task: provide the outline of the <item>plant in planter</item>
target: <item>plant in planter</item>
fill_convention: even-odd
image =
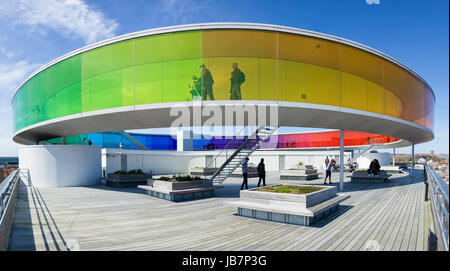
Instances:
[[[146,174],[140,169],[135,169],[133,170],[126,171],[120,170],[119,170],[113,173],[116,174],[123,175],[140,174]]]
[[[301,167],[305,164],[302,162],[298,162],[297,164],[297,168],[300,169],[300,167]]]
[[[268,192],[280,193],[295,194],[307,194],[315,192],[324,189],[323,187],[311,186],[302,186],[282,185],[275,185],[277,186],[273,186],[263,187],[258,189],[255,191]]]
[[[201,180],[203,179],[199,176],[181,175],[177,175],[171,178],[167,177],[164,177],[164,176],[159,179],[160,181],[177,182],[183,182],[192,181]]]

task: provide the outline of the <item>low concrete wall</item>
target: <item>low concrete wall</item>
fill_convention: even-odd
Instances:
[[[102,166],[106,174],[121,170],[141,169],[144,171],[152,171],[154,175],[175,174],[188,174],[196,167],[204,167],[208,165],[212,158],[220,152],[218,151],[159,151],[137,150],[113,149],[102,149]],[[339,161],[339,151],[290,151],[268,150],[256,150],[250,157],[250,163],[257,165],[262,157],[265,159],[266,171],[277,171],[285,169],[297,167],[298,162],[302,162],[305,164],[312,165],[319,170],[325,170],[325,159],[327,155],[331,159],[335,159]],[[226,159],[224,155],[217,160],[216,167],[222,165]],[[345,152],[345,160],[349,159],[352,154]]]
[[[38,187],[57,187],[80,186],[86,186],[98,184],[101,178],[101,149],[95,146],[73,145],[35,145],[31,146],[24,146],[19,149],[19,168],[29,170],[29,184]]]

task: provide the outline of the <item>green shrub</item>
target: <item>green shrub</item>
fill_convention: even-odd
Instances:
[[[193,181],[197,180],[201,180],[201,177],[199,176],[181,175],[176,175],[171,178],[165,177],[164,176],[159,178],[159,180],[163,181],[178,182]]]
[[[120,170],[113,173],[115,174],[123,175],[140,174],[146,174],[140,169],[135,169],[133,170],[126,171]]]

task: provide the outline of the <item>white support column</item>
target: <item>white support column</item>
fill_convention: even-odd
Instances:
[[[396,157],[396,151],[394,147],[393,150],[393,166],[395,166],[395,165],[396,159],[395,161]]]
[[[339,166],[340,172],[340,179],[339,190],[342,191],[343,191],[344,185],[344,130],[342,129],[340,129],[340,168]]]
[[[414,149],[415,145],[413,143],[412,145],[412,162],[411,171],[411,175],[414,176],[414,170],[415,166],[414,157],[415,156]]]

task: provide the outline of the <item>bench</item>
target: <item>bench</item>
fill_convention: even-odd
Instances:
[[[379,174],[374,175],[370,177],[367,171],[356,171],[350,176],[352,184],[353,183],[389,183],[389,179],[392,175],[387,173],[386,171],[380,171]]]

